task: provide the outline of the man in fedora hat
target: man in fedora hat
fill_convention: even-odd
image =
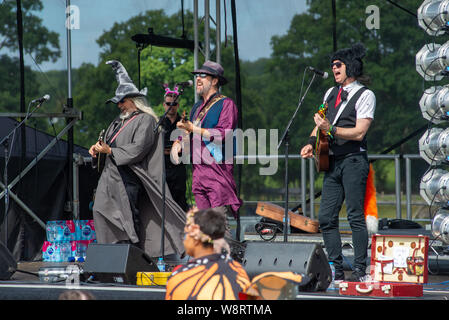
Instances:
[[[219,88],[227,83],[222,66],[216,62],[206,61],[200,68],[192,72],[196,77],[196,90],[201,99],[193,106],[189,117],[190,121],[181,121],[176,124],[178,128],[186,130],[190,135],[190,140],[193,172],[192,177],[192,190],[197,208],[202,209],[213,208],[227,215],[238,218],[238,210],[243,202],[237,197],[236,186],[233,176],[233,131],[236,127],[238,113],[237,108],[233,100],[221,94]],[[178,140],[173,145],[175,153],[181,151],[182,142]],[[228,238],[231,233],[227,232]]]
[[[158,132],[154,132],[158,119],[145,97],[147,89],[138,90],[128,75],[126,70],[119,61],[112,60],[107,62],[115,72],[118,85],[115,96],[106,102],[116,103],[121,112],[111,123],[105,133],[105,139],[91,146],[89,152],[94,159],[100,156],[105,157],[105,162],[96,191],[93,209],[93,214],[98,243],[129,243],[139,246],[152,257],[162,256],[160,240],[162,236],[161,222],[162,218],[162,168],[163,148],[162,137]],[[172,198],[166,184],[166,196],[164,254],[179,254],[183,252],[182,232],[185,224],[185,213]]]
[[[361,281],[365,279],[367,263],[368,232],[364,214],[364,205],[365,193],[369,169],[367,154],[367,140],[366,135],[374,117],[376,103],[375,94],[361,83],[368,79],[363,73],[363,64],[362,59],[365,55],[365,47],[361,44],[356,44],[349,48],[342,49],[332,54],[330,61],[333,74],[337,85],[329,89],[324,96],[324,104],[328,105],[326,117],[322,118],[317,112],[314,116],[315,128],[312,132],[308,142],[301,150],[301,157],[306,158],[313,157],[313,150],[315,145],[318,129],[326,132],[330,143],[329,170],[324,174],[321,202],[319,212],[319,220],[324,242],[329,260],[334,264],[336,271],[335,280],[344,280],[342,247],[339,229],[339,212],[344,201],[346,202],[347,214],[352,233],[352,238],[354,249],[354,268],[350,281]]]

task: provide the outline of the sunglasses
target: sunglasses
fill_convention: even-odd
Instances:
[[[179,104],[176,102],[165,102],[165,105],[170,106],[176,106]]]
[[[212,76],[210,74],[204,73],[200,73],[195,75],[200,78],[206,78],[208,76]]]
[[[337,66],[335,67],[339,68],[344,64],[341,62],[334,62],[333,64],[332,62],[330,66],[332,70],[333,66]]]

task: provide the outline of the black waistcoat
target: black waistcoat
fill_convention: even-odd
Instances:
[[[362,87],[356,92],[346,104],[345,108],[334,125],[334,126],[346,128],[352,128],[356,126],[357,116],[355,108],[356,103],[362,94],[368,88]],[[335,156],[339,156],[361,151],[362,148],[367,151],[367,145],[366,134],[362,141],[347,140],[337,137],[330,143],[330,149]],[[334,87],[326,100],[328,104],[327,118],[332,124],[343,101],[339,104],[338,108],[335,108],[335,103],[338,95],[339,87]]]

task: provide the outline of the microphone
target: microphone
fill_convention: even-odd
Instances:
[[[328,77],[328,73],[314,68],[310,66],[309,65],[308,69],[316,74],[320,76],[324,79],[327,79]]]
[[[188,81],[177,83],[176,82],[176,86],[180,86],[184,88],[193,86],[193,82],[192,80],[188,80]]]
[[[46,94],[42,97],[31,101],[31,103],[37,103],[35,102],[42,103],[45,101],[48,101],[50,99],[50,95]]]

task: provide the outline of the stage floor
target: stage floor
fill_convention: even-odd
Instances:
[[[89,292],[98,300],[164,300],[165,296],[165,286],[145,286],[110,284],[94,284],[81,282],[78,287],[68,287],[64,281],[57,283],[49,283],[41,282],[37,275],[41,267],[57,266],[62,267],[69,265],[69,263],[27,262],[22,262],[18,264],[18,269],[30,273],[15,272],[9,281],[0,281],[0,300],[58,300],[60,294],[67,290],[78,289]],[[429,275],[428,283],[424,285],[424,293],[423,297],[416,298],[412,297],[404,298],[383,298],[361,297],[340,295],[337,289],[329,289],[325,292],[301,292],[297,295],[296,300],[326,300],[330,299],[337,300],[405,300],[449,300],[449,275]],[[82,263],[78,265],[82,268]],[[347,272],[348,277],[351,272]]]
[[[68,286],[64,280],[57,282],[49,283],[41,281],[38,275],[39,269],[47,267],[67,267],[71,263],[37,262],[19,262],[17,269],[25,272],[16,271],[8,281],[0,281],[0,300],[58,300],[61,293],[67,290],[77,289],[89,292],[94,296],[96,300],[164,300],[165,296],[165,286],[145,286],[99,283],[87,283],[81,281],[78,286],[74,285]],[[76,264],[82,269],[82,263]]]

